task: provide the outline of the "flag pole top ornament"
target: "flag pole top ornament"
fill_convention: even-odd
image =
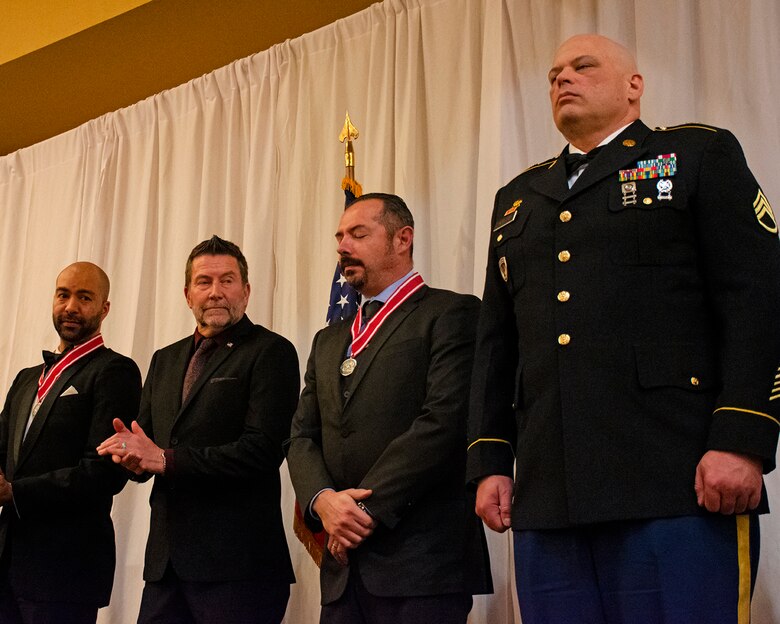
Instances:
[[[344,178],[342,181],[342,190],[352,195],[346,199],[345,208],[355,199],[362,195],[362,189],[359,183],[355,179],[355,157],[352,142],[359,138],[359,131],[352,123],[348,111],[346,113],[344,125],[339,135],[339,141],[345,144],[345,149],[344,156],[346,169]]]

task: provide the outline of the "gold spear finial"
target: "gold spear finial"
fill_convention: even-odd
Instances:
[[[345,143],[345,165],[347,169],[347,176],[354,179],[354,153],[352,143],[352,141],[357,139],[359,136],[359,131],[352,123],[348,112],[347,110],[344,125],[339,136],[340,142]]]
[[[342,189],[352,194],[352,199],[362,196],[362,189],[359,183],[355,179],[355,157],[352,142],[359,137],[359,131],[352,123],[347,110],[343,128],[339,136],[340,142],[345,143],[345,151],[344,155],[345,161],[345,176],[342,182]]]

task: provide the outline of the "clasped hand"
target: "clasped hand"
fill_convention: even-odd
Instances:
[[[114,418],[113,425],[116,433],[101,443],[97,448],[98,454],[102,456],[110,455],[113,461],[134,473],[139,475],[145,472],[160,474],[164,472],[164,465],[162,455],[162,449],[155,444],[145,433],[135,420],[131,423],[131,427],[129,430],[120,419]]]
[[[377,522],[357,505],[358,501],[364,500],[371,496],[372,490],[352,488],[340,491],[325,490],[318,495],[313,506],[314,511],[320,519],[329,536],[328,547],[333,557],[342,565],[347,565],[348,561],[347,549],[357,548],[361,543],[373,533]]]

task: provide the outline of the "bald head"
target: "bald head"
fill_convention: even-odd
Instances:
[[[94,287],[94,292],[100,297],[102,301],[108,301],[110,289],[110,282],[106,273],[97,265],[91,262],[79,261],[65,267],[60,273],[57,278],[57,284],[62,278],[73,277],[88,282]]]
[[[110,282],[105,272],[95,264],[88,262],[77,262],[68,266],[60,272],[56,280],[52,317],[55,328],[61,340],[60,345],[61,350],[88,340],[100,332],[102,321],[107,316],[110,306],[108,299],[110,288]]]
[[[550,84],[550,97],[554,121],[561,132],[572,144],[584,151],[596,146],[606,137],[621,127],[639,118],[640,110],[640,100],[644,86],[642,77],[638,72],[634,57],[626,47],[604,36],[591,34],[584,34],[568,38],[557,50],[548,77]]]

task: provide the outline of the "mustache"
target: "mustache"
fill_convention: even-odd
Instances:
[[[365,267],[362,261],[358,259],[347,256],[341,256],[339,260],[339,265],[343,272],[345,268],[352,266],[358,266]]]
[[[73,322],[81,324],[85,322],[84,318],[78,315],[70,314],[62,314],[55,317],[59,323],[68,322]]]

